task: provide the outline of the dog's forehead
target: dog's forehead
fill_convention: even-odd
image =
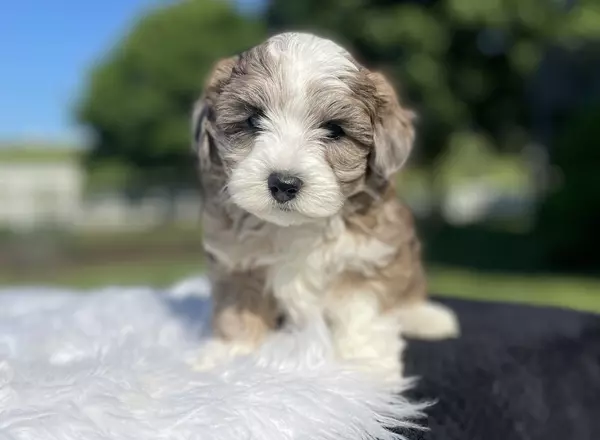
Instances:
[[[239,71],[241,82],[231,89],[237,89],[236,93],[245,88],[255,90],[265,103],[262,107],[272,108],[282,105],[289,109],[309,106],[310,101],[325,99],[331,101],[333,93],[339,99],[351,95],[350,84],[356,83],[361,69],[347,50],[330,40],[306,33],[290,33],[276,35],[241,55]]]
[[[355,72],[359,69],[357,65],[348,51],[333,41],[310,34],[306,33],[290,33],[277,34],[272,37],[265,43],[269,53],[273,60],[286,63],[286,67],[299,69],[310,68],[316,74],[333,74],[340,73],[344,71]]]
[[[284,85],[288,88],[293,85],[300,89],[310,83],[314,84],[320,82],[324,84],[332,80],[342,80],[356,75],[360,70],[359,66],[349,53],[341,46],[330,40],[306,33],[293,33],[289,32],[276,35],[240,55],[238,72],[243,75],[248,74],[252,77],[268,78],[274,84]]]

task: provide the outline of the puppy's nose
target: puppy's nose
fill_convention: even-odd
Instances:
[[[284,203],[295,198],[303,184],[302,180],[297,177],[279,173],[273,173],[269,175],[267,183],[269,190],[273,198],[280,203]]]

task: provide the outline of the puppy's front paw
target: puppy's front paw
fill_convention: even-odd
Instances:
[[[207,341],[201,346],[199,356],[194,359],[192,363],[192,368],[197,371],[206,371],[211,370],[221,365],[225,364],[234,358],[238,356],[250,354],[254,349],[250,345],[225,341],[215,338]]]
[[[400,317],[402,325],[402,332],[405,336],[417,339],[432,340],[438,340],[450,338],[457,338],[460,334],[460,326],[458,320],[454,311],[443,305],[438,303],[428,301],[403,308],[400,312]]]

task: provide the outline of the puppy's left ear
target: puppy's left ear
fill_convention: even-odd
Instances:
[[[210,168],[217,159],[214,142],[214,135],[212,132],[211,113],[213,108],[207,98],[203,96],[195,103],[192,115],[191,127],[192,131],[192,148],[198,159],[200,170],[205,171]]]
[[[231,78],[233,69],[240,57],[236,56],[220,60],[216,63],[205,84],[203,95],[196,102],[192,114],[191,128],[192,130],[192,143],[194,151],[197,156],[202,170],[206,170],[212,165],[220,162],[215,145],[216,130],[214,126],[215,112],[215,103],[223,88]]]
[[[374,144],[374,152],[371,156],[369,166],[378,176],[386,180],[392,177],[394,173],[401,169],[408,158],[413,146],[415,135],[413,123],[415,116],[413,112],[402,107],[399,102],[398,97],[393,87],[382,74],[370,71],[369,76],[375,87],[377,102],[377,112],[375,121]]]

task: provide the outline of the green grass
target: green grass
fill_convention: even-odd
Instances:
[[[595,279],[546,276],[479,273],[462,269],[438,267],[432,267],[429,271],[430,290],[440,295],[470,299],[493,301],[498,301],[555,306],[600,313],[600,280]]]
[[[600,280],[581,278],[480,273],[467,270],[436,266],[429,269],[430,291],[443,296],[489,301],[498,301],[555,306],[600,313]],[[157,287],[165,287],[188,276],[198,275],[203,269],[201,258],[188,255],[169,259],[149,259],[144,262],[135,261],[115,263],[90,264],[75,268],[59,270],[52,274],[28,275],[26,279],[22,277],[7,276],[0,271],[0,284],[39,284],[87,289],[110,285],[131,286],[149,285]]]
[[[0,163],[16,163],[14,162],[25,163],[56,162],[75,161],[80,159],[81,150],[60,145],[58,146],[0,146]]]
[[[197,275],[203,270],[202,259],[193,260],[189,258],[178,261],[158,262],[150,261],[142,265],[135,263],[106,264],[90,266],[71,273],[64,273],[55,279],[55,284],[84,288],[95,288],[110,285],[149,285],[157,287],[166,287],[189,276]]]
[[[82,289],[90,289],[108,286],[143,286],[166,287],[189,276],[196,276],[204,270],[201,258],[184,257],[165,260],[149,260],[142,263],[138,261],[94,264],[89,264],[73,268],[58,269],[52,273],[30,273],[25,276],[0,272],[0,285],[46,285]]]
[[[149,230],[134,232],[79,233],[67,234],[56,231],[41,231],[36,234],[24,235],[10,234],[0,240],[0,284],[13,284],[60,285],[79,288],[92,288],[112,284],[165,286],[186,276],[202,271],[202,237],[199,225],[190,225],[186,227],[162,227]]]
[[[192,243],[201,249],[202,239],[202,233],[200,225],[192,224],[190,225],[175,227],[159,227],[147,230],[136,231],[114,232],[113,231],[88,233],[84,232],[73,235],[67,238],[68,243],[72,246],[82,251],[89,252],[97,251],[99,249],[107,249],[118,250],[124,247],[134,247],[140,249],[153,249],[161,246],[180,245],[183,243]]]

